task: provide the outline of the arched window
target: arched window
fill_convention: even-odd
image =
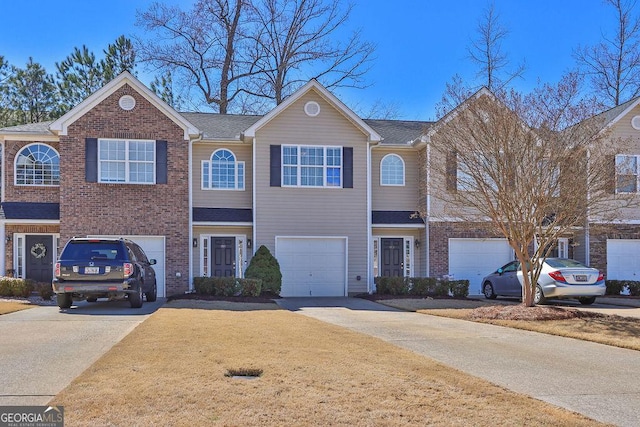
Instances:
[[[214,152],[210,159],[202,162],[202,189],[217,189],[244,190],[244,167],[245,163],[241,161],[237,161],[235,155],[229,149],[219,149]]]
[[[404,166],[404,162],[401,157],[395,154],[387,154],[381,161],[381,185],[398,186],[405,186]]]
[[[59,155],[57,151],[46,144],[36,143],[25,147],[17,154],[15,162],[15,185],[46,186],[58,186],[60,181],[60,168]]]

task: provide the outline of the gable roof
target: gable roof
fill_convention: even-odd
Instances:
[[[125,85],[129,85],[161,112],[184,130],[184,138],[187,140],[198,135],[200,133],[198,129],[170,106],[163,101],[153,92],[127,71],[126,70],[114,79],[98,90],[91,95],[71,110],[53,122],[48,128],[53,132],[60,135],[66,135],[69,126],[121,87]]]
[[[283,102],[245,130],[244,137],[254,138],[256,131],[264,126],[295,102],[310,91],[314,91],[341,113],[368,137],[368,141],[376,143],[381,141],[382,137],[335,96],[315,80],[311,80],[290,96]]]
[[[437,132],[439,128],[454,119],[463,111],[468,108],[469,104],[472,100],[478,99],[483,96],[487,96],[496,101],[495,95],[487,88],[483,86],[477,91],[462,102],[453,109],[446,114],[436,122],[433,125],[425,134],[425,138],[427,139]]]
[[[235,140],[240,141],[244,131],[264,116],[258,115],[241,115],[210,113],[190,113],[184,112],[180,114],[199,129],[203,140]]]
[[[598,115],[603,118],[603,128],[607,127],[612,126],[620,120],[629,113],[633,109],[640,104],[640,97],[637,97],[610,109]]]

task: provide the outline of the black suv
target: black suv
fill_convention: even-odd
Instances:
[[[56,264],[52,285],[57,297],[58,306],[64,309],[69,308],[74,300],[85,300],[95,302],[98,298],[121,299],[127,297],[132,308],[140,308],[143,304],[143,293],[149,303],[157,299],[157,289],[155,271],[151,266],[157,263],[155,259],[149,260],[141,248],[135,243],[126,239],[71,238],[65,246]]]

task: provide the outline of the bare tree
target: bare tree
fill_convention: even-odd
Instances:
[[[142,60],[164,71],[171,71],[176,83],[197,88],[209,105],[215,105],[223,115],[238,106],[244,111],[254,111],[267,100],[278,105],[302,83],[314,78],[330,88],[344,86],[358,87],[362,84],[367,64],[373,51],[373,45],[360,41],[359,33],[354,33],[343,42],[337,41],[338,31],[348,19],[352,7],[341,10],[339,0],[326,1],[322,0],[198,0],[190,12],[184,12],[178,8],[155,2],[145,13],[139,13],[137,25],[155,35],[153,39],[137,38],[138,54]]]
[[[595,114],[597,106],[595,102],[580,98],[580,80],[576,74],[569,74],[557,86],[545,85],[526,96],[511,90],[498,97],[484,88],[461,104],[457,103],[461,93],[451,93],[444,97],[457,105],[455,109],[445,108],[448,112],[429,133],[426,192],[440,202],[428,215],[459,219],[464,221],[485,224],[507,239],[523,268],[523,304],[531,307],[541,265],[540,260],[546,258],[558,237],[573,233],[575,228],[584,227],[587,215],[614,216],[616,211],[609,202],[613,196],[610,190],[613,163],[610,157],[621,149],[622,141],[614,141],[603,127],[603,116]]]
[[[603,41],[594,46],[578,47],[574,52],[574,56],[582,73],[589,77],[592,89],[600,101],[605,105],[611,107],[619,105],[640,95],[640,21],[634,11],[636,4],[636,0],[604,0],[615,9],[617,21],[616,30],[614,36],[602,35]]]
[[[375,48],[373,44],[361,41],[359,31],[354,32],[343,41],[337,39],[339,29],[343,27],[349,18],[352,8],[351,4],[343,11],[338,0],[255,0],[252,7],[258,25],[256,41],[265,55],[257,62],[262,71],[253,82],[252,95],[274,100],[279,105],[286,97],[310,79],[318,79],[326,88],[349,87],[365,87],[364,76],[368,70],[368,65]]]
[[[176,83],[180,82],[185,86],[195,86],[208,104],[217,106],[220,113],[226,114],[232,101],[241,93],[243,79],[256,73],[255,60],[256,54],[250,55],[244,31],[248,24],[246,20],[248,0],[198,0],[190,12],[185,12],[174,6],[169,6],[159,3],[153,3],[147,11],[138,13],[136,25],[154,34],[152,39],[136,38],[137,49],[140,59],[162,70],[171,72]]]
[[[495,4],[491,3],[485,8],[483,17],[479,20],[476,32],[476,37],[471,40],[471,44],[468,48],[469,57],[479,68],[476,77],[480,79],[481,84],[493,92],[496,93],[503,89],[514,79],[522,76],[526,68],[524,63],[519,64],[515,69],[509,69],[510,63],[508,56],[503,50],[502,45],[503,42],[509,34],[509,30],[500,22],[500,18],[495,8]]]

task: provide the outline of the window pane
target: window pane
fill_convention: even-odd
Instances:
[[[638,192],[638,156],[618,155],[616,157],[616,191],[622,193],[633,193]]]
[[[54,149],[44,144],[34,144],[24,148],[16,158],[16,184],[21,185],[59,185],[59,177],[60,173],[59,164],[59,155]]]
[[[296,165],[298,164],[297,153],[297,147],[285,146],[283,148],[283,164],[286,165]]]
[[[341,185],[340,174],[340,169],[338,168],[327,168],[327,186],[336,187],[340,187]]]
[[[324,150],[322,147],[318,148],[314,147],[302,147],[300,155],[301,160],[300,165],[324,165],[324,160],[323,156],[324,154]]]
[[[284,166],[283,169],[283,185],[288,185],[293,186],[298,185],[297,178],[297,167],[291,166]]]
[[[301,180],[300,185],[305,186],[323,186],[323,169],[316,167],[301,167]]]
[[[210,162],[206,161],[202,163],[202,184],[203,188],[210,188],[210,178],[209,174]]]
[[[390,155],[385,157],[382,161],[381,166],[381,181],[382,185],[404,185],[404,166],[402,160],[398,156],[394,155]]]

